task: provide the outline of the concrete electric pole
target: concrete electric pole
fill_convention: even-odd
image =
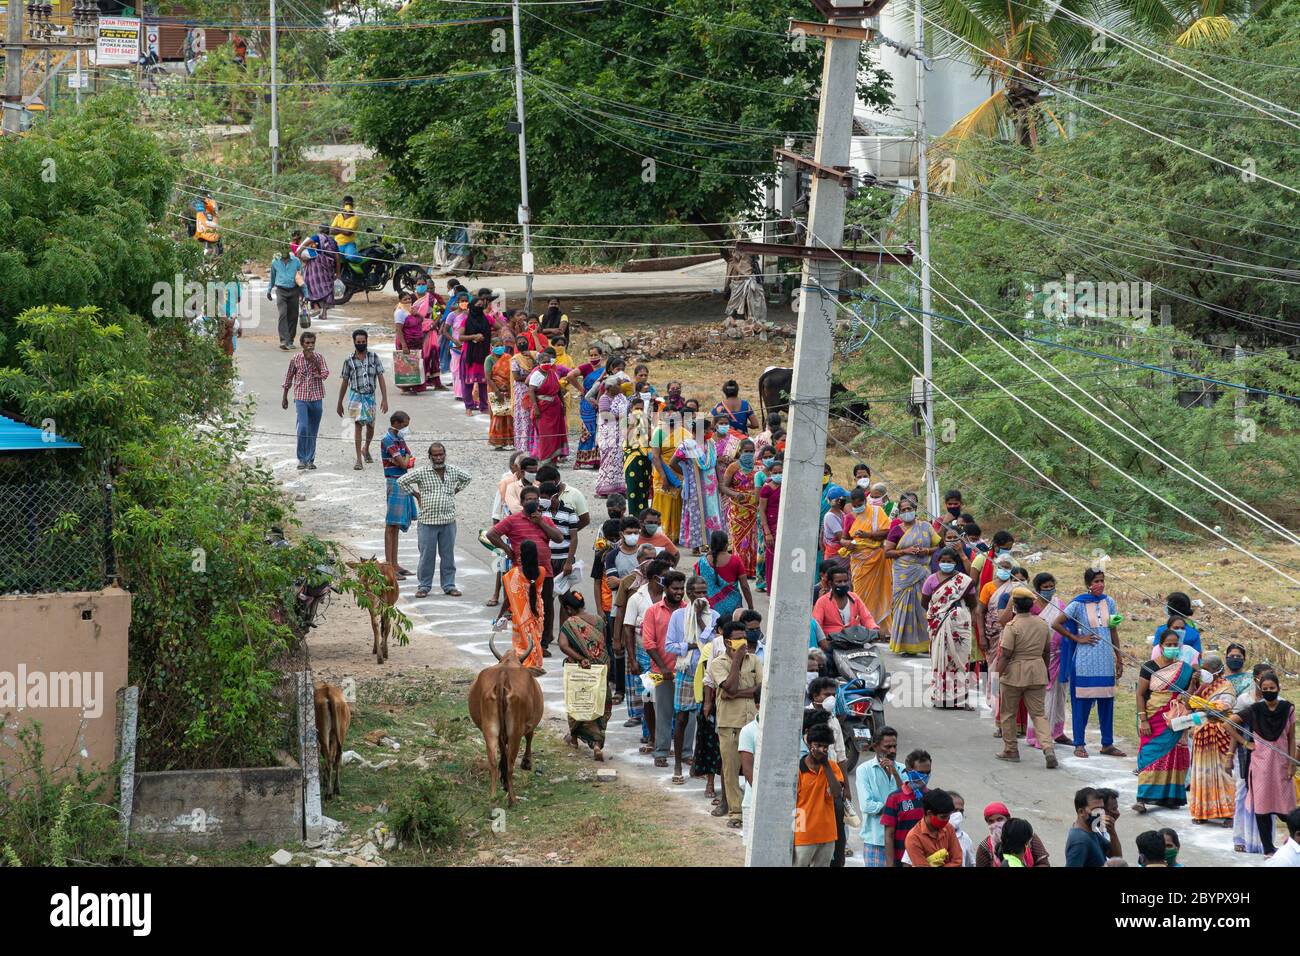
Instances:
[[[807,257],[804,264],[778,526],[760,720],[760,737],[754,773],[755,795],[752,838],[746,854],[747,866],[790,866],[810,617],[809,604],[817,555],[811,550],[820,542],[819,521],[830,396],[836,302],[842,265],[837,259]],[[853,21],[853,27],[826,26],[824,60],[814,162],[822,168],[848,169],[860,52],[865,32],[860,21],[877,11],[865,7],[818,3],[825,16]],[[813,177],[808,220],[808,246],[834,249],[842,243],[846,201],[845,184],[827,174]]]
[[[269,10],[270,30],[270,120],[269,143],[271,154],[271,181],[274,186],[279,170],[279,137],[277,85],[278,81],[277,18],[276,0],[270,0]]]
[[[23,110],[22,106],[23,42],[23,20],[24,0],[9,0],[7,7],[5,54],[4,96],[2,126],[4,133],[15,134],[21,133]]]
[[[512,0],[512,18],[515,72],[515,85],[518,131],[518,144],[520,171],[520,190],[521,198],[518,214],[523,238],[522,267],[526,281],[525,311],[531,315],[533,304],[534,263],[531,248],[531,212],[529,204],[525,113],[519,0]]]

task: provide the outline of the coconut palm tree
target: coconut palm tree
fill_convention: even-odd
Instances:
[[[990,97],[955,125],[946,138],[957,141],[976,135],[994,136],[1008,123],[1017,143],[1027,147],[1036,144],[1045,115],[1056,121],[1041,105],[1042,81],[1072,66],[1089,53],[1094,45],[1094,32],[1068,14],[1092,19],[1096,10],[1093,0],[925,0],[925,12],[932,24],[928,32],[936,49],[971,63],[979,74],[988,76],[994,88]]]
[[[1099,12],[1117,33],[1123,33],[1137,38],[1168,42],[1183,48],[1199,48],[1213,44],[1229,36],[1241,22],[1273,5],[1274,0],[1129,0],[1103,0]]]

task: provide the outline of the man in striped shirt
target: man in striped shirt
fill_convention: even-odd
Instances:
[[[316,334],[305,331],[300,337],[301,352],[290,360],[283,384],[282,408],[287,409],[291,388],[294,396],[297,418],[297,446],[298,470],[317,469],[314,460],[323,404],[324,380],[328,375],[328,368],[324,359],[316,350]]]
[[[388,400],[383,365],[377,354],[368,351],[368,334],[363,328],[353,331],[354,353],[343,362],[337,408],[338,417],[344,416],[346,398],[347,412],[354,422],[354,438],[356,453],[355,470],[363,470],[363,461],[373,463],[370,448],[374,436],[376,413],[376,384],[381,398],[379,413],[388,413]]]

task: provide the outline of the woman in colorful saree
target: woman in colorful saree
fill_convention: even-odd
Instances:
[[[558,596],[560,618],[558,645],[565,658],[584,669],[610,663],[602,624],[591,614],[585,610],[585,600],[579,592],[568,591]],[[603,750],[607,725],[612,709],[612,696],[606,693],[603,716],[592,719],[579,721],[568,715],[569,732],[565,739],[567,743],[576,748],[580,740],[592,747],[594,761],[604,761]]]
[[[532,456],[535,451],[536,431],[531,409],[526,381],[535,366],[535,359],[528,347],[528,340],[522,336],[518,336],[515,343],[515,351],[510,367],[513,384],[512,411],[515,449]]]
[[[962,571],[957,552],[950,548],[943,548],[938,553],[938,570],[927,578],[922,587],[922,602],[926,609],[926,619],[932,667],[931,678],[931,702],[936,709],[972,709],[968,701],[968,666],[973,637],[978,637],[981,625],[978,615],[973,579]]]
[[[892,612],[892,585],[890,564],[884,555],[883,544],[892,523],[882,508],[868,502],[866,489],[855,487],[850,494],[850,513],[853,522],[846,528],[846,536],[854,542],[849,552],[853,590],[864,603],[877,623],[882,638],[889,638]]]
[[[598,468],[601,456],[598,450],[599,412],[598,405],[587,399],[586,394],[605,373],[606,364],[603,352],[599,347],[594,346],[589,349],[589,362],[582,383],[582,397],[579,403],[579,411],[582,431],[575,455],[574,469],[590,468],[594,469]]]
[[[690,437],[683,438],[672,458],[682,472],[682,511],[680,532],[678,542],[682,547],[690,547],[695,555],[699,555],[707,544],[711,533],[722,529],[718,489],[716,448],[713,436],[714,428],[712,421],[704,420],[703,437],[698,441]]]
[[[746,438],[739,444],[737,457],[725,470],[720,491],[729,504],[727,511],[727,526],[734,555],[742,561],[747,577],[756,574],[758,541],[758,496],[755,484],[755,452],[753,440]]]
[[[890,651],[906,656],[915,656],[929,651],[929,637],[921,591],[929,572],[929,557],[939,545],[940,539],[928,520],[918,520],[918,496],[912,491],[899,496],[899,524],[891,529],[885,540],[884,557],[892,562],[892,594],[891,607],[892,625]]]
[[[651,483],[651,461],[648,453],[649,429],[648,418],[643,408],[643,400],[638,396],[633,396],[629,401],[627,428],[623,446],[623,475],[627,505],[627,515],[638,516],[650,505]]]
[[[1221,718],[1210,716],[1205,723],[1191,731],[1191,771],[1189,785],[1189,809],[1194,823],[1218,822],[1223,826],[1231,826],[1235,811],[1235,787],[1230,768],[1233,757],[1234,739]],[[1237,696],[1230,681],[1224,676],[1224,658],[1216,651],[1207,651],[1201,659],[1202,670],[1212,678],[1198,691],[1197,698],[1189,702],[1194,708],[1225,716],[1233,711]]]
[[[623,429],[626,423],[630,399],[623,394],[619,381],[606,379],[604,393],[599,400],[597,435],[599,462],[595,491],[596,497],[604,497],[615,493],[624,494],[627,489],[624,471],[625,460],[624,453],[625,444]]]
[[[683,413],[672,412],[664,415],[654,429],[649,443],[652,466],[652,507],[661,515],[661,530],[671,540],[675,540],[680,530],[682,518],[682,483],[681,466],[674,461],[677,448],[687,433],[683,423]],[[647,406],[644,413],[649,420],[652,412]]]
[[[490,419],[488,442],[495,449],[500,450],[513,446],[514,428],[512,417],[511,378],[512,347],[508,345],[495,345],[485,363],[485,374],[488,382]]]
[[[536,431],[536,450],[534,454],[540,465],[555,464],[568,455],[567,422],[561,384],[571,373],[569,367],[557,364],[555,354],[548,349],[539,354],[537,364],[526,380],[529,397],[533,405],[532,417]]]
[[[734,613],[739,607],[743,598],[746,607],[753,610],[753,598],[748,586],[748,579],[741,559],[730,550],[728,535],[723,530],[713,530],[708,539],[708,552],[695,563],[694,573],[702,577],[707,585],[707,595],[710,606],[723,621],[731,620]]]
[[[503,606],[503,613],[509,613],[513,629],[513,645],[522,664],[538,672],[542,671],[543,602],[541,597],[545,574],[539,566],[536,541],[524,541],[520,547],[520,561],[503,575],[502,583],[507,599]],[[530,640],[532,649],[529,654]]]
[[[1161,639],[1161,661],[1146,661],[1141,667],[1136,692],[1140,745],[1138,757],[1138,775],[1137,802],[1132,809],[1139,813],[1146,813],[1152,805],[1175,809],[1186,805],[1186,786],[1191,757],[1185,739],[1186,731],[1172,729],[1173,719],[1191,713],[1185,699],[1200,684],[1195,668],[1181,657],[1180,636],[1174,631],[1175,618],[1171,618],[1167,629]]]

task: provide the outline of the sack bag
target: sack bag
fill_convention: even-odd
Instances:
[[[582,668],[577,663],[566,663],[562,668],[566,715],[577,721],[593,720],[604,715],[608,682],[607,665],[593,665],[588,668]]]
[[[305,329],[311,329],[311,310],[304,308],[298,311],[298,324],[302,326]]]
[[[394,383],[398,386],[417,386],[423,383],[424,379],[419,355],[398,351],[394,353],[393,364]]]
[[[502,417],[511,416],[513,412],[513,406],[510,397],[506,396],[499,396],[495,393],[489,393],[489,405],[490,413],[495,416]]]

